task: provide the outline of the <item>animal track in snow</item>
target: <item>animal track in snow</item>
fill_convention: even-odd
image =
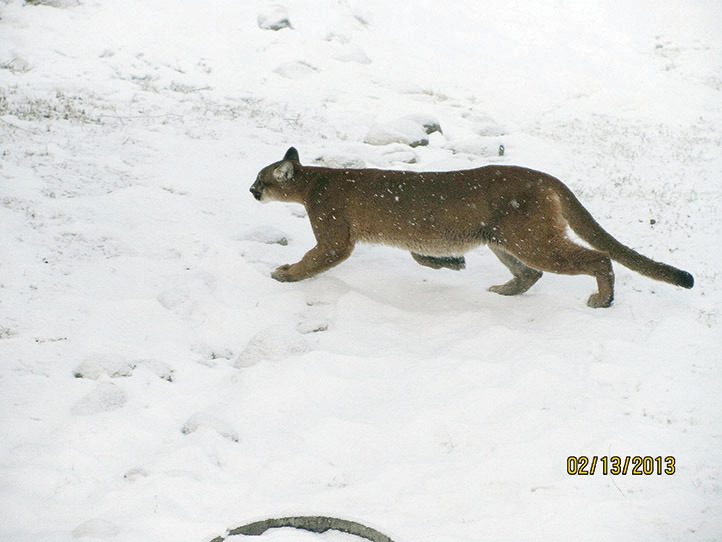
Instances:
[[[198,308],[200,301],[204,299],[216,289],[216,279],[211,273],[197,273],[193,276],[189,277],[182,283],[174,287],[169,288],[161,292],[156,298],[163,307],[173,312],[181,318],[189,318]]]
[[[121,356],[114,354],[94,354],[85,358],[74,371],[75,378],[83,378],[97,380],[103,376],[114,378],[131,376],[133,370],[136,366]]]
[[[98,380],[104,377],[111,378],[115,378],[130,377],[137,368],[141,367],[146,368],[160,378],[172,382],[174,373],[173,368],[163,361],[152,359],[129,360],[119,355],[113,354],[93,354],[85,358],[76,368],[72,374],[77,378],[81,378],[94,380]]]
[[[304,61],[294,61],[281,64],[272,71],[282,77],[293,80],[297,80],[304,79],[318,72],[319,69]]]
[[[120,387],[113,383],[107,382],[100,382],[94,389],[71,406],[71,413],[77,415],[91,415],[116,410],[120,408],[126,404],[127,400],[126,394]]]
[[[272,326],[257,333],[248,343],[245,348],[239,355],[234,364],[236,368],[243,368],[252,366],[263,361],[272,361],[304,353],[310,350],[310,346],[300,333],[294,330],[281,327]]]
[[[84,522],[77,526],[72,532],[72,538],[90,538],[94,539],[107,538],[111,538],[116,536],[120,533],[120,529],[115,523],[102,519],[96,518]]]
[[[352,62],[360,64],[370,64],[372,61],[360,47],[353,45],[345,45],[336,52],[333,56],[334,59],[343,62]]]
[[[234,442],[239,442],[239,437],[235,429],[226,422],[214,416],[204,413],[196,413],[189,418],[182,427],[181,432],[187,435],[195,432],[202,428],[207,428],[213,430],[223,437]]]

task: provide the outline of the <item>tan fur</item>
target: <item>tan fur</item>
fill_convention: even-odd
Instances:
[[[410,251],[419,264],[434,268],[463,269],[464,253],[486,243],[512,273],[513,279],[502,285],[492,286],[490,290],[503,295],[517,295],[527,290],[547,271],[563,274],[587,274],[596,278],[599,291],[589,297],[588,306],[608,307],[613,299],[614,276],[610,258],[646,276],[688,288],[694,285],[690,273],[649,259],[621,244],[603,229],[562,182],[547,174],[516,166],[488,166],[470,170],[443,172],[414,172],[368,169],[337,169],[301,166],[295,149],[291,148],[283,159],[262,169],[250,190],[258,200],[296,202],[305,206],[317,241],[316,245],[297,263],[278,267],[271,275],[278,281],[296,281],[311,277],[336,265],[350,256],[356,242],[387,244]],[[566,235],[567,225],[596,251],[573,243]]]

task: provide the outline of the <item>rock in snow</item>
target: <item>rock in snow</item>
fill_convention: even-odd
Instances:
[[[399,162],[409,164],[414,164],[418,162],[418,155],[406,145],[395,144],[387,146],[381,151],[385,159],[390,163]]]
[[[259,28],[266,30],[278,31],[284,28],[293,28],[290,21],[286,8],[280,5],[272,5],[258,15],[257,20]]]
[[[32,5],[44,5],[53,7],[58,8],[65,8],[76,7],[80,5],[80,0],[26,0],[26,3]]]
[[[369,144],[374,145],[386,145],[396,143],[400,143],[414,147],[428,145],[429,141],[427,132],[422,123],[410,118],[400,118],[393,121],[375,124],[370,127],[364,141]]]
[[[500,156],[499,147],[501,143],[501,138],[474,138],[454,140],[447,142],[443,147],[450,150],[455,154],[468,154],[487,157],[496,156]]]
[[[358,169],[366,167],[366,162],[358,158],[337,154],[324,154],[314,160],[314,163],[322,166],[334,168],[339,168]]]
[[[277,244],[283,246],[288,246],[288,236],[282,231],[277,228],[270,226],[265,226],[263,227],[259,227],[251,228],[241,235],[240,234],[239,239],[266,244]]]
[[[435,117],[430,115],[418,114],[414,114],[403,117],[403,119],[408,120],[421,125],[424,130],[426,134],[431,134],[436,132],[443,133],[439,120]]]

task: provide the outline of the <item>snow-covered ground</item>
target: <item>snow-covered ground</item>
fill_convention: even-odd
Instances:
[[[0,0],[0,540],[9,542],[90,540],[202,542],[239,524],[269,516],[319,514],[362,520],[402,542],[722,540],[722,151],[722,10],[716,1],[544,2],[282,0],[283,6],[262,1],[62,0],[31,2]],[[488,293],[485,287],[507,280],[508,271],[486,249],[470,253],[465,272],[425,269],[400,250],[362,245],[346,263],[309,281],[281,284],[268,276],[277,265],[294,262],[314,243],[303,209],[283,204],[259,205],[247,191],[260,168],[280,158],[290,144],[299,148],[302,163],[434,170],[467,168],[494,162],[535,167],[563,179],[610,232],[647,255],[693,272],[697,285],[690,291],[655,282],[617,266],[616,304],[605,311],[585,307],[593,279],[546,275],[529,293],[510,299]],[[568,476],[568,455],[674,455],[678,471],[672,476]],[[443,131],[428,135],[428,146],[412,146],[425,119],[437,119]],[[272,540],[319,540],[319,535],[281,532],[263,535]]]

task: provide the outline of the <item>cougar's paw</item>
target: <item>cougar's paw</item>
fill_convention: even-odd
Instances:
[[[606,308],[611,306],[614,297],[602,297],[599,293],[595,293],[588,298],[587,305],[592,308]]]
[[[488,291],[506,296],[512,296],[521,294],[527,291],[534,282],[525,281],[525,283],[517,278],[514,278],[506,283],[499,285],[489,286]]]
[[[285,264],[278,267],[271,273],[271,277],[276,280],[280,282],[292,282],[297,280],[290,271],[291,265],[289,264]]]
[[[488,291],[502,295],[510,296],[511,295],[515,295],[516,292],[515,289],[510,287],[508,283],[506,284],[498,285],[494,285],[487,288]]]

